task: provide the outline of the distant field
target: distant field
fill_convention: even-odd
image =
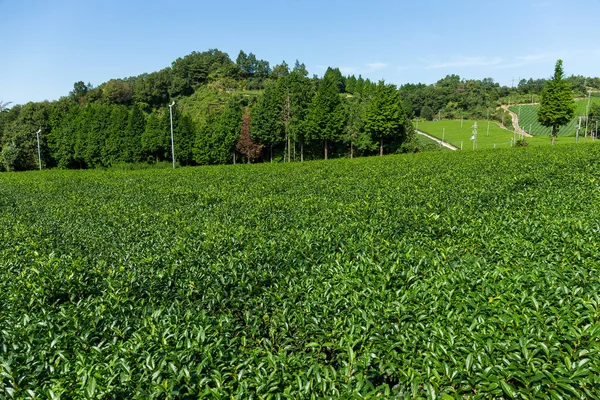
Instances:
[[[539,108],[539,104],[532,105],[512,106],[508,108],[519,116],[519,124],[521,128],[530,133],[536,136],[550,136],[550,128],[543,127],[537,120],[537,112]],[[585,116],[586,114],[587,99],[584,99],[576,101],[576,109],[575,116],[567,126],[561,128],[559,132],[558,136],[575,136],[579,120],[579,116]],[[596,97],[591,97],[591,103],[600,103],[600,98]],[[583,131],[583,125],[585,121],[582,121],[582,133]]]
[[[440,120],[442,121],[424,122],[419,122],[419,130],[441,139],[456,146],[460,149],[462,144],[462,150],[473,150],[473,141],[470,139],[472,135],[474,120],[464,120],[461,127],[461,120]],[[514,133],[500,127],[493,122],[489,123],[489,135],[487,131],[487,121],[478,121],[477,149],[494,148],[506,148],[511,146],[511,140],[515,137]],[[547,134],[546,136],[526,137],[525,139],[528,144],[533,146],[544,145],[551,145],[551,139]],[[575,137],[561,137],[556,140],[556,144],[575,143]],[[591,141],[591,139],[580,138],[580,142]],[[517,139],[520,139],[519,135],[515,135]]]

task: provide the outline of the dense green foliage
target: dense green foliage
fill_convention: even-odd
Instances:
[[[0,349],[0,392],[4,398],[146,398],[395,397],[488,398],[598,398],[600,394],[600,308],[599,253],[600,149],[596,144],[459,153],[451,152],[298,163],[145,171],[47,171],[0,174]]]

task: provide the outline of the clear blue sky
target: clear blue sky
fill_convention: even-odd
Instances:
[[[563,58],[566,74],[600,76],[600,34],[594,21],[600,11],[600,0],[508,0],[501,2],[485,0],[446,1],[320,0],[199,1],[81,0],[0,0],[0,23],[2,38],[0,57],[0,100],[24,103],[29,101],[54,100],[68,94],[75,82],[80,80],[98,85],[112,78],[121,78],[159,70],[170,65],[172,61],[191,52],[217,48],[228,53],[234,61],[241,48],[274,65],[285,59],[291,65],[297,59],[306,64],[310,74],[322,75],[327,66],[340,67],[344,74],[360,74],[373,80],[383,79],[396,84],[424,82],[432,83],[448,74],[457,74],[464,78],[492,78],[499,83],[511,85],[513,79],[550,77],[557,58]]]

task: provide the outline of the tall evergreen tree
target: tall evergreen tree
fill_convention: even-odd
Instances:
[[[403,112],[401,99],[395,85],[387,84],[380,80],[375,89],[372,100],[367,109],[365,119],[365,129],[374,139],[378,139],[380,143],[380,155],[383,155],[384,139],[401,139],[405,134],[405,117]]]
[[[324,147],[324,158],[328,159],[328,143],[340,139],[344,130],[344,111],[337,83],[337,73],[329,67],[319,85],[317,91],[308,110],[306,118],[307,135],[310,140],[318,140],[323,141]]]
[[[297,65],[288,78],[290,98],[289,104],[290,112],[290,119],[288,125],[288,131],[293,140],[300,144],[300,156],[302,162],[304,158],[304,144],[307,139],[307,132],[305,120],[314,95],[314,89],[311,81],[307,76],[306,70],[303,65]]]
[[[138,105],[134,104],[128,116],[127,125],[123,147],[123,161],[130,162],[137,162],[141,160],[142,148],[141,140],[145,130],[146,123],[146,119],[145,115]]]
[[[269,147],[269,157],[272,162],[273,148],[281,143],[285,135],[284,126],[281,119],[282,111],[282,103],[281,94],[277,86],[273,85],[267,87],[252,112],[251,135],[265,145]]]
[[[353,94],[355,93],[357,78],[353,75],[346,79],[346,92]]]
[[[551,127],[552,144],[553,144],[561,126],[565,125],[573,118],[575,111],[575,105],[571,88],[568,82],[564,78],[563,64],[562,60],[557,60],[553,78],[547,81],[545,86],[541,93],[540,106],[538,110],[538,120],[540,124],[547,127]]]
[[[106,145],[107,132],[109,128],[111,119],[111,107],[100,103],[93,103],[88,105],[88,109],[86,125],[87,135],[85,143],[85,149],[83,154],[84,160],[87,166],[92,168],[106,166],[106,160],[103,156],[103,152]]]
[[[126,107],[118,105],[110,106],[110,115],[104,135],[105,137],[105,143],[102,149],[102,165],[109,166],[121,161],[126,161],[125,152],[125,139],[128,117],[129,113]]]
[[[225,164],[231,162],[235,162],[235,148],[240,132],[242,121],[242,109],[238,99],[232,98],[221,113],[216,115],[211,115],[205,123],[201,125],[197,132],[193,153],[194,161],[200,164]]]
[[[366,151],[371,151],[377,146],[373,142],[369,134],[365,131],[364,127],[365,121],[366,103],[359,98],[351,98],[344,101],[346,120],[343,141],[348,144],[350,148],[350,158],[353,158],[357,151],[361,152]]]
[[[190,116],[181,112],[179,108],[173,107],[173,144],[175,152],[175,161],[181,165],[189,165],[193,163],[193,150],[195,135],[195,131],[193,122]],[[169,114],[169,118],[163,118],[163,131],[168,132],[167,137],[167,154],[171,157],[170,116]]]
[[[143,153],[150,157],[157,162],[165,159],[167,148],[167,135],[164,129],[164,125],[162,122],[163,117],[156,111],[153,111],[148,117],[144,132],[141,139],[142,149]]]

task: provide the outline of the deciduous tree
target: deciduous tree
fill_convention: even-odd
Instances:
[[[264,146],[253,141],[250,133],[251,129],[251,115],[249,109],[245,109],[242,119],[241,132],[236,144],[236,149],[243,155],[247,158],[248,164],[259,157]]]

